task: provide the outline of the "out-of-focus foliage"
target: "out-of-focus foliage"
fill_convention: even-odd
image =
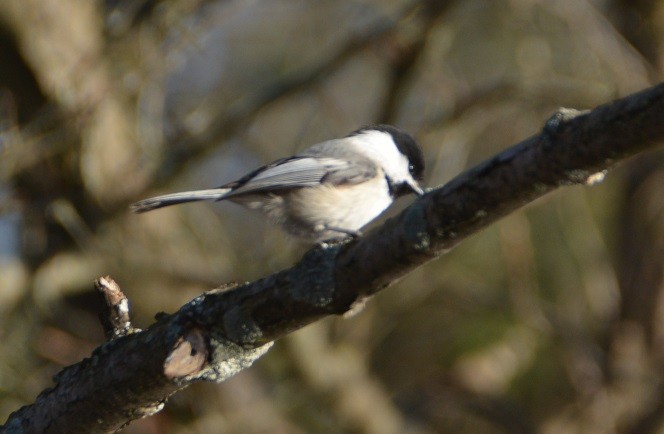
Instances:
[[[655,1],[519,0],[372,0],[172,1],[128,0],[3,0],[0,7],[0,421],[23,404],[31,403],[61,367],[80,360],[103,340],[92,281],[101,274],[112,274],[131,299],[136,326],[146,326],[158,311],[171,311],[200,293],[223,282],[253,280],[294,263],[305,250],[258,217],[232,204],[194,204],[131,216],[127,207],[132,201],[162,192],[215,186],[231,180],[262,163],[370,123],[385,122],[404,126],[421,140],[427,160],[426,186],[438,186],[468,167],[536,132],[557,107],[589,108],[656,82],[664,65],[664,3]],[[510,216],[376,296],[356,317],[323,320],[283,340],[253,367],[223,384],[200,384],[173,397],[160,415],[131,424],[126,433],[348,433],[523,432],[563,433],[654,432],[664,429],[663,357],[664,155],[656,151],[620,166],[599,186],[565,188]]]

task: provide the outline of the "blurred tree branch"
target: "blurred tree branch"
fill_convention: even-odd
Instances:
[[[351,37],[331,55],[319,64],[309,69],[285,78],[277,84],[263,88],[245,103],[225,114],[225,119],[220,119],[213,123],[204,134],[196,136],[180,131],[170,140],[174,142],[182,142],[168,157],[168,161],[153,175],[153,183],[158,184],[183,170],[188,161],[209,150],[210,145],[227,139],[248,126],[261,111],[270,104],[295,93],[309,90],[338,71],[352,59],[373,45],[382,44],[388,45],[398,38],[397,23],[412,14],[418,12],[422,2],[416,0],[406,5],[400,15],[400,20],[376,22],[360,34]],[[404,47],[399,46],[394,48],[395,64],[393,91],[389,91],[387,105],[392,105],[394,96],[404,78],[401,69],[409,69],[417,56],[411,59],[413,46],[419,42],[410,42]],[[420,11],[423,21],[432,22],[442,13],[443,5],[438,3],[425,1],[424,14]],[[426,36],[425,31],[420,37],[423,43]],[[390,116],[387,109],[382,118]]]
[[[100,4],[70,0],[60,2],[57,6],[40,0],[12,1],[4,2],[0,12],[0,19],[4,21],[15,35],[22,53],[45,93],[69,115],[80,122],[81,155],[80,162],[82,179],[86,189],[98,199],[121,202],[136,192],[144,183],[139,174],[136,155],[141,154],[133,132],[131,111],[128,104],[113,90],[116,86],[110,62],[105,57],[103,27],[103,9]],[[53,40],[61,41],[56,50],[53,46]]]
[[[602,179],[603,172],[619,161],[655,146],[664,140],[664,83],[586,112],[562,109],[548,120],[541,132],[458,176],[445,186],[434,189],[378,229],[355,241],[313,248],[293,267],[256,281],[235,287],[215,290],[200,296],[171,315],[163,315],[150,328],[108,342],[97,348],[89,358],[66,368],[55,376],[56,386],[41,393],[34,404],[22,408],[10,416],[1,432],[104,432],[118,429],[133,420],[159,411],[169,396],[192,383],[201,380],[222,381],[242,370],[267,351],[272,341],[327,315],[343,314],[417,267],[435,258],[501,217],[561,186],[592,183]]]

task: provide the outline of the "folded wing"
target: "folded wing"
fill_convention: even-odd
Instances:
[[[254,172],[236,182],[223,186],[234,189],[224,197],[229,198],[235,196],[263,192],[306,187],[313,187],[323,183],[337,185],[347,185],[360,183],[372,178],[376,175],[376,169],[370,162],[362,160],[351,162],[335,158],[322,158],[303,156],[299,156],[278,161]]]

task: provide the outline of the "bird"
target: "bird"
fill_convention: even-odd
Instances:
[[[251,171],[239,179],[216,188],[167,194],[138,201],[131,206],[132,212],[141,213],[172,205],[197,201],[218,201],[227,200],[262,212],[268,220],[282,228],[288,234],[303,241],[315,243],[328,242],[361,235],[360,230],[390,206],[396,198],[412,192],[421,196],[424,192],[419,183],[423,177],[425,165],[421,147],[411,135],[399,127],[379,124],[361,127],[344,137],[318,143],[292,156],[280,159]]]

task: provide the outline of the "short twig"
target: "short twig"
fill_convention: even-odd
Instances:
[[[106,276],[100,278],[95,281],[95,287],[104,299],[104,307],[99,316],[107,339],[112,340],[129,334],[137,330],[132,327],[129,315],[129,303],[127,298],[118,285],[110,276]]]

